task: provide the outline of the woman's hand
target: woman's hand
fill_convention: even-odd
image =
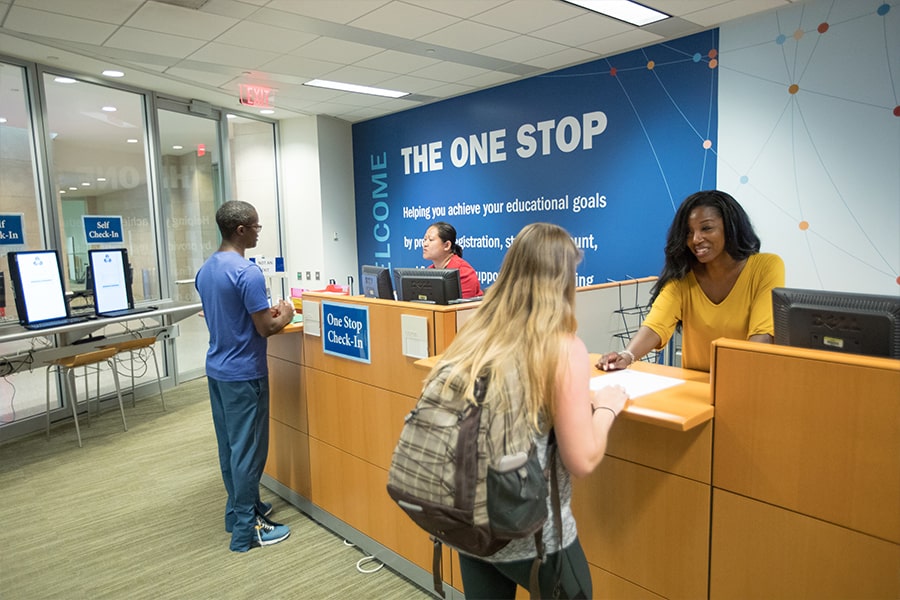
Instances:
[[[596,367],[604,371],[611,371],[625,369],[633,362],[633,355],[625,352],[610,352],[603,355],[596,364]]]
[[[617,385],[613,385],[604,387],[592,392],[592,409],[595,411],[603,408],[611,410],[617,417],[624,408],[628,405],[629,399],[628,395],[624,387]]]

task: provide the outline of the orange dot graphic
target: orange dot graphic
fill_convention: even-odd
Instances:
[[[648,61],[647,65],[647,69],[649,70],[653,70],[655,66],[655,62],[651,60],[652,61]]]
[[[809,229],[809,224],[808,222],[804,220],[799,222],[799,228],[801,231],[805,231]]]
[[[817,31],[821,34],[823,34],[828,31],[829,27],[829,25],[827,22],[823,22],[818,26]]]
[[[611,67],[613,68],[610,68],[610,76],[611,76],[615,77],[617,73],[617,69],[615,67]]]
[[[702,146],[705,149],[710,149],[712,145],[712,144],[711,140],[707,140],[709,139],[705,140],[704,139]]]
[[[710,69],[714,69],[717,67],[718,63],[716,59],[713,59],[709,61],[708,66]]]
[[[900,276],[898,276],[896,280],[896,282],[899,286],[900,284]]]
[[[708,53],[708,57],[712,59],[717,57],[717,49],[713,48]]]
[[[794,32],[793,37],[795,40],[799,40],[803,37],[804,33],[801,29],[798,29]]]
[[[788,89],[789,93],[792,94],[796,94],[799,90],[799,86],[796,84],[791,84]]]

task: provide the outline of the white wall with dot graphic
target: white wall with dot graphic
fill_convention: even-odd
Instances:
[[[786,284],[791,287],[888,294],[900,294],[900,105],[900,7],[878,0],[812,0],[721,26],[717,187],[732,194],[747,210],[762,241],[762,250],[782,255],[786,265]]]

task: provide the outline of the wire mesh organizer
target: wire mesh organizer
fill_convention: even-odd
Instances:
[[[641,300],[641,292],[647,293],[647,286],[655,285],[655,280],[642,283],[645,287],[641,288],[642,282],[633,279],[634,298],[623,298],[623,284],[631,281],[621,282],[617,287],[619,308],[612,312],[621,316],[623,330],[613,335],[621,341],[622,349],[625,349],[640,327],[644,319],[649,312],[651,306],[649,300],[645,305]],[[652,350],[640,360],[653,363],[664,363],[665,355],[665,350]]]

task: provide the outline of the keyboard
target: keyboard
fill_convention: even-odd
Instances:
[[[125,316],[150,312],[158,308],[154,306],[150,306],[146,307],[140,307],[110,311],[102,313],[98,313],[98,317],[104,317],[109,318]]]
[[[39,330],[48,329],[56,327],[60,327],[66,325],[80,323],[88,321],[88,318],[84,316],[72,316],[74,317],[63,318],[31,323],[23,325],[24,328],[31,330]]]

